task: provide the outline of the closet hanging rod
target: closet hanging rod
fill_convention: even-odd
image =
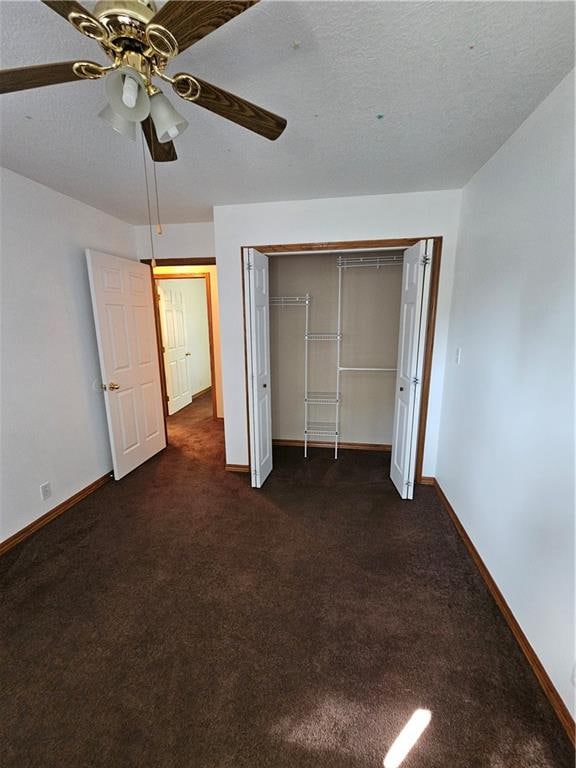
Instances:
[[[338,367],[341,372],[349,371],[362,372],[397,372],[397,368],[391,368],[369,367]]]
[[[403,264],[403,256],[386,256],[382,257],[378,256],[369,256],[365,257],[338,257],[337,262],[337,268],[342,269],[360,267],[378,267],[392,265],[399,266]]]

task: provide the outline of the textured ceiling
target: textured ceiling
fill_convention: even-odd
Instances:
[[[280,140],[272,143],[182,100],[176,106],[189,119],[190,127],[176,142],[179,161],[157,167],[164,222],[209,221],[214,204],[315,198],[455,188],[462,187],[574,65],[574,5],[570,2],[366,2],[359,0],[333,2],[265,0],[184,52],[171,67],[171,72],[187,70],[286,117],[289,125]],[[0,97],[1,165],[133,223],[146,222],[142,147],[114,133],[95,116],[105,103],[101,81],[64,84]],[[40,2],[1,0],[1,67],[83,58],[107,62],[96,43],[85,38]]]

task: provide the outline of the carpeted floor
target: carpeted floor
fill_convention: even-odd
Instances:
[[[278,449],[272,476],[260,492],[250,490],[248,476],[224,472],[222,427],[212,420],[209,394],[170,419],[170,448],[118,483],[110,483],[0,559],[3,601],[1,618],[0,761],[8,768],[379,768],[390,744],[418,706],[432,711],[430,726],[404,763],[402,768],[568,768],[574,765],[571,747],[431,488],[418,488],[414,503],[401,502],[387,477],[386,461],[380,454],[343,451],[338,463],[318,448],[306,462],[298,449]]]

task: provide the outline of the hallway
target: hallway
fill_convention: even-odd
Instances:
[[[408,768],[569,768],[573,762],[569,744],[431,487],[418,487],[415,503],[401,502],[391,484],[383,454],[345,451],[336,463],[325,450],[314,449],[306,462],[297,448],[276,449],[274,471],[262,491],[251,491],[248,476],[224,472],[223,427],[213,419],[208,394],[169,419],[169,448],[118,483],[111,482],[2,558],[0,737],[5,768],[378,768],[391,743],[418,706],[432,710],[431,724],[402,766]]]

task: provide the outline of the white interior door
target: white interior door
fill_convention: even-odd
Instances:
[[[158,354],[155,328],[150,267],[134,261],[94,251],[86,251],[102,379],[106,387],[104,393],[115,479],[120,479],[166,446]]]
[[[402,289],[393,434],[390,477],[403,499],[413,499],[418,425],[421,395],[421,383],[424,354],[429,285],[429,280],[433,241],[420,241],[405,251],[403,263]]]
[[[272,433],[270,371],[269,320],[268,256],[249,248],[245,262],[245,292],[246,328],[248,363],[249,421],[251,479],[252,487],[260,488],[272,470]]]
[[[160,302],[160,313],[167,395],[168,395],[168,412],[170,416],[192,402],[192,396],[188,361],[190,353],[187,347],[186,320],[186,305],[184,293],[184,280],[164,281],[160,279],[157,283]]]

